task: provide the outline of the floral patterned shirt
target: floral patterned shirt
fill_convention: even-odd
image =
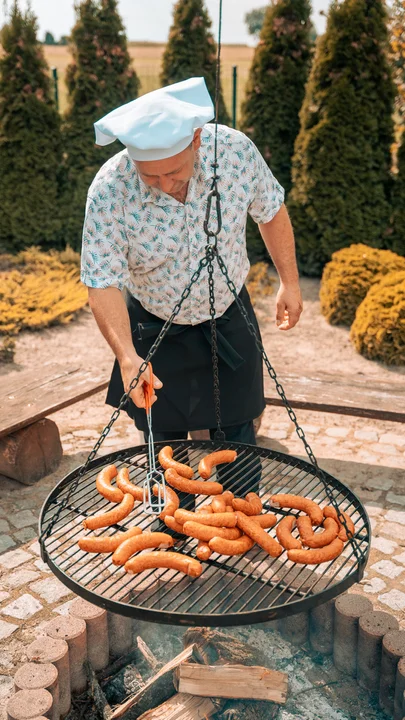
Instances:
[[[203,227],[213,171],[211,166],[214,156],[214,125],[206,124],[201,135],[201,147],[197,153],[193,176],[190,181],[184,205],[164,192],[147,186],[138,175],[135,164],[125,150],[115,155],[102,166],[89,189],[83,235],[81,280],[84,284],[93,288],[126,287],[146,310],[164,320],[168,319],[205,252],[206,238]],[[239,293],[250,270],[246,247],[246,221],[248,212],[255,222],[262,224],[272,220],[284,201],[284,192],[253,143],[242,133],[225,126],[218,126],[218,187],[221,195],[222,229],[218,237],[218,250]],[[209,320],[208,272],[205,267],[174,321],[181,324],[196,324]],[[234,301],[217,263],[214,259],[216,317],[221,316]],[[215,226],[215,212],[212,212],[212,225]]]

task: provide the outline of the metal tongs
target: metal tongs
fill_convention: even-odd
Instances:
[[[145,404],[145,408],[147,417],[148,433],[148,471],[143,486],[143,511],[147,514],[159,515],[163,510],[166,504],[167,498],[165,479],[163,473],[156,468],[156,463],[152,425],[152,411],[151,400],[153,393],[153,374],[151,362],[148,365],[150,382],[144,382]],[[156,497],[153,491],[153,486],[157,486]]]

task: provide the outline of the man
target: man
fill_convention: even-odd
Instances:
[[[98,325],[116,357],[106,402],[115,406],[135,375],[164,323],[168,318],[204,254],[207,240],[203,228],[213,171],[214,143],[213,106],[203,78],[194,78],[153,92],[115,110],[95,124],[97,144],[104,145],[118,139],[127,147],[104,164],[89,189],[83,235],[82,280],[89,288],[89,303]],[[221,194],[222,228],[218,238],[218,250],[258,332],[258,326],[244,283],[249,270],[245,234],[247,212],[259,224],[260,232],[280,276],[276,323],[281,330],[289,330],[298,322],[302,308],[292,229],[283,200],[285,194],[252,142],[244,134],[224,126],[218,126],[218,188]],[[155,440],[185,439],[189,431],[209,428],[212,436],[215,430],[212,364],[210,340],[208,278],[205,267],[153,359],[154,380],[153,423]],[[222,426],[227,440],[255,444],[253,421],[264,409],[262,360],[215,259],[214,262],[215,301],[218,330]],[[140,382],[132,393],[126,410],[147,437],[144,390]],[[147,370],[140,378],[149,380]]]

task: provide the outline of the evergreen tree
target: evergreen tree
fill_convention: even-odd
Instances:
[[[16,252],[29,245],[41,245],[45,248],[55,245],[60,221],[58,215],[58,187],[57,176],[61,160],[60,120],[52,98],[49,72],[37,34],[37,22],[31,10],[23,13],[16,2],[12,6],[9,20],[1,32],[0,43],[3,50],[0,61],[0,251]]]
[[[139,81],[135,72],[132,68],[122,21],[117,11],[117,0],[84,0],[76,7],[77,19],[71,35],[73,62],[67,69],[66,77],[69,105],[63,126],[64,148],[66,153],[65,172],[65,206],[67,211],[64,226],[64,238],[75,250],[80,247],[85,205],[88,188],[98,170],[105,161],[120,150],[118,142],[100,149],[95,147],[93,123],[115,108],[136,98],[138,93]]]
[[[389,25],[390,39],[390,60],[392,68],[394,81],[397,87],[396,109],[398,125],[405,126],[405,0],[393,0],[391,8]]]
[[[161,82],[162,86],[168,85],[193,77],[204,76],[213,103],[215,98],[216,76],[216,45],[211,32],[211,21],[205,8],[203,0],[178,0],[174,10],[173,23],[170,30],[169,37],[162,60]],[[219,122],[230,125],[230,119],[226,109],[221,88],[219,102]]]
[[[326,33],[320,38],[307,87],[301,115],[301,129],[296,141],[293,165],[293,188],[290,194],[289,204],[296,236],[298,255],[301,268],[307,274],[318,275],[335,250],[358,242],[380,248],[383,244],[389,216],[388,190],[391,159],[390,150],[393,139],[393,117],[394,87],[387,59],[388,42],[384,4],[382,0],[344,0],[343,4],[335,0],[331,6]]]
[[[398,151],[397,165],[398,167],[398,174],[393,184],[392,197],[392,227],[393,233],[388,239],[390,249],[399,254],[405,256],[405,131],[402,134],[402,143]]]

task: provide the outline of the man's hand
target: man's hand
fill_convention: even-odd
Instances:
[[[121,362],[120,366],[125,392],[127,392],[131,382],[137,375],[144,360],[137,355],[132,358]],[[144,384],[145,382],[149,383],[151,381],[149,368],[147,368],[141,375],[138,383],[134,390],[131,392],[130,397],[136,406],[140,408],[145,408],[145,399]],[[161,381],[153,373],[153,387],[154,391],[151,400],[152,405],[157,400],[156,389],[160,389],[163,385]]]
[[[292,328],[297,324],[303,309],[303,303],[300,288],[298,282],[288,286],[286,286],[281,282],[277,295],[276,316],[276,324],[280,330],[288,330]]]

